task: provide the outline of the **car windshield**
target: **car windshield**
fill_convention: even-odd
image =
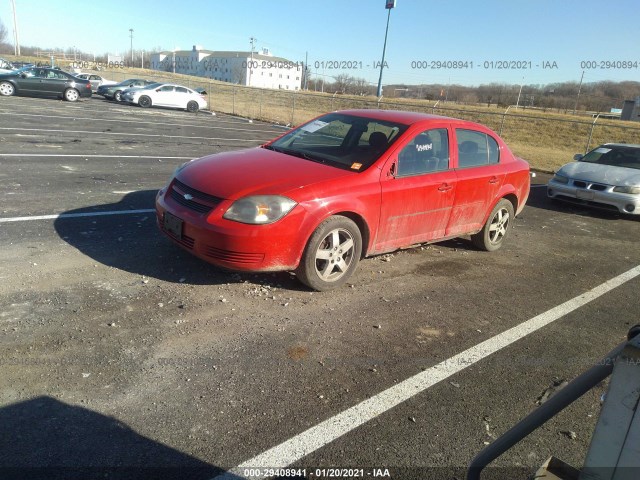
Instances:
[[[164,85],[161,83],[152,83],[142,88],[141,90],[147,90],[154,89],[158,87]]]
[[[407,125],[399,124],[382,120],[338,113],[331,113],[303,125],[288,133],[265,147],[279,152],[354,171],[363,171],[367,169],[407,129]]]
[[[584,162],[628,168],[640,169],[640,147],[634,146],[620,146],[602,145],[585,155],[580,161]]]

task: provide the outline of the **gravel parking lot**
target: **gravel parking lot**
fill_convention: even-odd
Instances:
[[[546,175],[535,177],[530,199],[504,249],[492,254],[475,250],[466,239],[422,246],[362,261],[351,284],[335,292],[311,293],[288,274],[238,274],[221,271],[182,252],[158,232],[153,209],[154,196],[181,162],[207,154],[257,145],[283,132],[281,127],[228,116],[132,107],[96,99],[75,103],[44,99],[9,97],[0,101],[0,306],[0,478],[68,478],[79,472],[86,478],[213,478],[239,465],[238,476],[249,476],[244,466],[305,468],[308,477],[330,477],[328,468],[353,467],[369,477],[387,468],[391,478],[461,478],[472,456],[532,410],[547,390],[576,376],[625,338],[628,328],[639,322],[637,306],[640,220],[550,203],[545,194]],[[601,384],[499,459],[492,473],[522,480],[552,454],[580,468],[600,409]],[[564,312],[547,325],[528,334],[522,324],[631,270],[624,282],[585,304]],[[523,328],[522,339],[506,342],[500,350],[481,358],[456,356],[513,327]],[[433,367],[447,361],[465,367],[436,382]],[[412,393],[401,398],[401,383],[412,378]],[[363,403],[367,409],[338,414]],[[335,418],[337,422],[324,428],[312,428]]]

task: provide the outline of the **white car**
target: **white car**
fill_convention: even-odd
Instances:
[[[2,58],[0,58],[0,73],[10,73],[16,70],[16,67],[10,62]]]
[[[76,73],[73,75],[79,78],[85,79],[90,81],[92,90],[94,93],[97,92],[98,87],[102,85],[114,85],[118,83],[118,82],[106,79],[100,76],[95,74],[85,73]]]
[[[141,88],[129,89],[122,92],[122,100],[145,108],[153,106],[178,108],[185,109],[190,112],[194,112],[207,107],[207,103],[203,96],[195,91],[183,86],[172,84],[165,84],[157,83]]]
[[[547,188],[547,194],[550,198],[615,211],[626,214],[640,215],[640,145],[634,144],[607,143],[596,148],[585,155],[578,154],[574,157],[575,161],[562,166],[548,183]]]

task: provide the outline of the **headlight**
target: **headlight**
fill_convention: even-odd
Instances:
[[[630,186],[618,186],[614,187],[613,191],[618,193],[633,194],[640,194],[640,187]]]
[[[555,174],[552,179],[554,181],[558,183],[564,184],[568,184],[569,181],[568,177],[563,176],[558,174]]]
[[[270,195],[261,195],[246,197],[235,201],[224,214],[223,218],[243,223],[254,224],[267,224],[275,222],[283,217],[296,206],[296,202],[286,197]]]

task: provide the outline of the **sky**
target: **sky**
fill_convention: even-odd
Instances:
[[[566,81],[579,82],[584,70],[584,82],[640,80],[640,42],[636,25],[640,12],[640,3],[636,0],[398,0],[390,13],[383,84],[447,84],[476,85],[495,82],[512,84],[541,85]],[[127,54],[131,42],[129,29],[133,29],[133,49],[191,49],[195,44],[210,50],[250,50],[250,37],[257,38],[256,49],[269,48],[272,54],[293,61],[307,62],[313,74],[324,75],[330,82],[332,76],[347,74],[377,85],[388,14],[384,0],[245,0],[155,1],[15,0],[20,44],[28,46],[76,48],[89,53]],[[11,0],[0,0],[0,19],[12,38],[14,28]]]

